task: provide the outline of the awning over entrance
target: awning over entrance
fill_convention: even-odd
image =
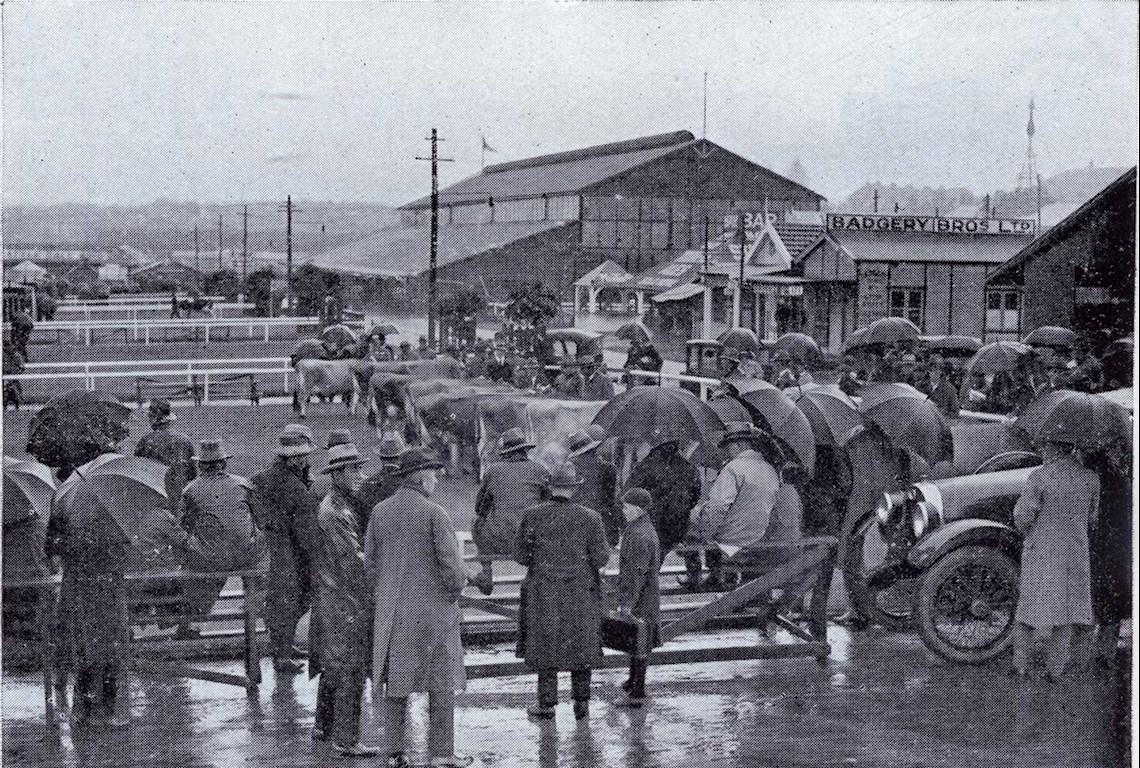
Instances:
[[[696,283],[689,283],[677,286],[656,295],[651,299],[655,302],[667,302],[685,300],[702,293],[704,289],[703,285]]]

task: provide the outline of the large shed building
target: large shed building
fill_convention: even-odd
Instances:
[[[540,281],[567,298],[575,282],[599,265],[609,260],[631,274],[641,273],[704,243],[707,218],[710,238],[722,234],[725,219],[741,208],[756,210],[763,205],[780,220],[788,210],[820,210],[823,196],[686,130],[486,166],[483,172],[440,190],[438,278],[444,290],[455,283],[472,287],[498,302],[517,284]],[[402,225],[388,228],[364,240],[313,257],[316,266],[362,277],[399,279],[415,297],[423,292],[429,261],[430,197],[420,198],[401,207]]]

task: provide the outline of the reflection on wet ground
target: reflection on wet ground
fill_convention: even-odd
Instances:
[[[560,707],[556,719],[539,725],[524,715],[535,689],[533,676],[472,681],[459,699],[456,743],[486,766],[541,766],[647,768],[654,766],[955,766],[1111,766],[1123,764],[1115,734],[1121,720],[1117,685],[1088,674],[1051,686],[1042,681],[1019,683],[1005,676],[1006,660],[982,668],[945,664],[927,654],[916,636],[868,632],[852,636],[844,629],[832,628],[833,657],[824,666],[810,659],[732,662],[650,668],[651,704],[639,711],[617,707],[621,669],[596,673],[590,720],[576,723],[568,703]],[[266,680],[257,697],[248,698],[242,689],[203,682],[146,678],[132,684],[132,727],[121,731],[88,731],[65,724],[55,733],[44,728],[42,692],[34,675],[4,677],[4,764],[34,766],[301,766],[343,763],[310,739],[316,683],[303,675],[277,681],[266,663]],[[744,643],[755,634],[743,630],[686,638],[684,643]],[[417,701],[411,717],[412,744],[425,744],[426,702]],[[510,658],[509,647],[468,649],[469,663]],[[377,722],[366,717],[365,739],[378,742]]]

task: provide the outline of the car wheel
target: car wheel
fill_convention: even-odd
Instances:
[[[1018,567],[1013,559],[997,548],[985,546],[968,546],[954,550],[940,559],[922,576],[916,596],[915,611],[922,638],[927,647],[947,659],[968,664],[981,664],[1001,654],[1011,644],[1018,597]]]
[[[876,518],[871,513],[855,525],[847,538],[843,558],[843,568],[844,582],[852,608],[860,618],[890,629],[905,629],[910,626],[916,579],[899,580],[886,589],[874,589],[868,586],[867,578],[876,568],[883,564],[887,556],[888,544],[883,538]]]

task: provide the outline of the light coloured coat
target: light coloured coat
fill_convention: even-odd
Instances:
[[[1071,624],[1092,625],[1090,573],[1089,532],[1097,521],[1099,502],[1099,480],[1096,474],[1070,457],[1063,457],[1039,467],[1029,475],[1025,488],[1014,509],[1014,523],[1024,537],[1022,553],[1017,621],[1040,630]]]
[[[468,576],[462,561],[460,547],[451,519],[443,508],[428,498],[417,486],[404,483],[388,498],[374,507],[364,542],[366,576],[374,594],[373,679],[379,693],[398,699],[414,693],[465,689],[465,681],[458,600]]]

